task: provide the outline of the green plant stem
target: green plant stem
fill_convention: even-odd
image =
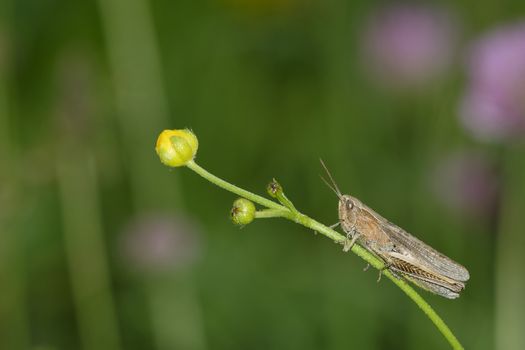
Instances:
[[[278,209],[263,209],[265,210],[260,210],[255,212],[255,218],[273,218],[280,217],[287,218],[290,216],[290,212]]]
[[[291,201],[286,197],[284,193],[279,193],[281,194],[278,194],[277,198],[281,204],[282,204],[288,208],[293,212],[299,214],[298,210],[295,207]]]
[[[277,217],[282,217],[288,219],[311,229],[331,239],[336,243],[343,244],[347,239],[345,236],[307,216],[297,211],[293,211],[286,207],[233,185],[221,179],[210,173],[198,165],[192,160],[187,165],[188,167],[207,180],[228,191],[236,194],[268,208],[268,210],[263,210],[256,212],[256,217],[262,218]],[[395,283],[427,316],[434,324],[454,349],[464,349],[450,329],[441,318],[433,309],[405,280],[397,278],[389,270],[383,270],[385,266],[383,261],[358,244],[354,244],[350,250],[378,270],[382,270],[382,274]]]
[[[192,170],[212,183],[228,191],[236,194],[268,208],[284,210],[289,210],[283,206],[265,198],[245,190],[227,182],[210,173],[206,170],[194,162],[196,161],[190,160],[186,166]]]
[[[272,182],[269,186],[274,185],[278,187],[278,189],[274,195],[277,200],[295,214],[300,214],[291,201],[287,198],[282,189],[282,187],[274,178]]]

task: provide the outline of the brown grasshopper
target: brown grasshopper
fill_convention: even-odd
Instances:
[[[459,297],[459,293],[465,288],[465,283],[470,277],[467,269],[458,263],[445,256],[399,227],[382,217],[355,197],[342,194],[327,168],[321,159],[321,162],[329,177],[332,185],[325,180],[326,184],[335,192],[339,199],[338,211],[340,224],[347,237],[343,250],[349,251],[355,242],[383,260],[385,264],[385,269],[389,270],[397,277],[401,276],[424,289],[447,298],[452,299]]]

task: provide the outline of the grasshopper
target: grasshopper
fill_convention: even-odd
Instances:
[[[339,199],[338,210],[339,224],[347,236],[343,251],[349,251],[355,242],[383,260],[385,264],[384,268],[390,270],[397,278],[401,276],[420,287],[431,292],[449,299],[456,299],[465,287],[465,283],[469,278],[469,272],[465,267],[442,254],[396,225],[387,220],[353,196],[342,194],[332,176],[321,159],[321,162],[332,184],[323,179],[330,188],[335,192]]]

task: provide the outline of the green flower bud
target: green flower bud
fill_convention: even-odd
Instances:
[[[162,131],[157,140],[155,149],[162,163],[171,167],[177,167],[186,165],[190,161],[194,159],[198,149],[198,139],[191,131],[187,129],[181,130],[166,130]]]
[[[274,179],[269,183],[267,187],[267,193],[273,198],[277,198],[283,191],[282,186]]]
[[[236,225],[242,225],[240,226],[246,225],[252,222],[255,217],[255,213],[256,209],[254,203],[244,198],[239,198],[233,202],[233,206],[230,213],[232,220]]]

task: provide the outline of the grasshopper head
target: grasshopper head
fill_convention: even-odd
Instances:
[[[340,223],[343,230],[348,233],[351,233],[353,228],[356,223],[359,207],[360,202],[355,198],[349,195],[341,195],[338,208],[339,216]]]

